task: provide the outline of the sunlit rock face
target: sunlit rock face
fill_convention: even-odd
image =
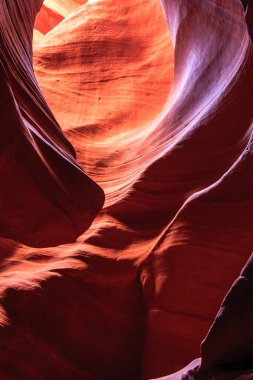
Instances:
[[[160,2],[156,1],[147,2],[138,0],[127,2],[107,1],[91,1],[68,14],[67,18],[36,43],[34,49],[34,65],[37,78],[51,108],[69,140],[75,143],[79,162],[85,169],[103,188],[107,196],[106,201],[107,206],[120,201],[129,191],[140,175],[153,159],[160,142],[153,132],[157,125],[156,117],[158,117],[168,97],[173,77],[173,49]],[[152,23],[149,21],[152,14]]]
[[[245,298],[245,311],[250,310],[247,293],[242,287],[226,301],[203,345],[203,359],[200,367],[200,345],[212,324],[223,298],[251,254],[253,243],[252,229],[253,201],[251,127],[253,115],[252,49],[240,0],[201,1],[141,0],[104,0],[76,1],[72,0],[20,1],[5,0],[0,5],[2,84],[1,126],[9,123],[10,129],[29,131],[49,147],[37,160],[41,164],[46,160],[46,170],[40,171],[34,157],[29,153],[35,142],[23,132],[24,138],[16,141],[23,147],[22,156],[25,162],[34,162],[34,175],[37,180],[37,193],[45,184],[52,195],[48,209],[36,199],[30,208],[20,203],[8,220],[20,227],[19,211],[27,225],[39,219],[40,223],[26,239],[2,233],[1,246],[1,334],[0,378],[4,380],[91,380],[120,380],[201,378],[234,378],[235,372],[225,370],[237,367],[236,376],[250,367],[246,359],[253,356],[251,336],[238,328],[238,334],[233,334],[240,307],[234,307],[238,299]],[[54,207],[62,198],[56,168],[68,194],[63,203],[66,209],[80,210],[80,217],[89,207],[91,227],[81,235],[81,223],[77,242],[66,244],[65,237],[59,236],[59,244],[43,244],[44,248],[31,248],[35,233],[38,239],[47,231],[56,231],[41,213],[47,209],[54,213]],[[8,139],[2,142],[6,150],[5,169],[9,176],[1,192],[12,206],[14,197],[11,191],[15,185],[30,194],[35,191],[7,165],[13,158],[13,148]],[[12,44],[6,42],[6,10],[11,10],[10,19],[15,21],[16,29],[8,29]],[[17,105],[14,112],[3,110],[11,97]],[[17,29],[21,37],[25,18],[26,24],[24,43],[20,44]],[[102,206],[103,188],[106,203],[92,224],[92,220]],[[31,38],[33,32],[33,70],[31,63]],[[41,6],[33,30],[33,20],[36,12]],[[67,231],[63,225],[58,230],[65,236]],[[236,356],[238,341],[242,355]],[[232,330],[224,330],[223,326],[230,324]],[[76,207],[83,200],[85,207]]]

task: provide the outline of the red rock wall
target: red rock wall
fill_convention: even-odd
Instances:
[[[27,97],[27,84],[21,94],[14,95],[22,107],[29,110],[29,122],[35,119],[41,133],[46,130],[55,151],[64,153],[59,158],[64,166],[61,173],[68,187],[69,201],[64,200],[64,207],[70,208],[90,191],[89,206],[94,215],[101,206],[101,192],[95,182],[105,191],[105,205],[89,229],[74,243],[42,248],[30,248],[30,241],[8,235],[14,240],[1,239],[3,254],[0,282],[2,298],[0,341],[4,354],[0,358],[0,373],[3,380],[57,379],[76,380],[96,379],[105,380],[154,379],[177,371],[199,355],[199,346],[209,329],[223,298],[252,251],[252,183],[251,179],[252,69],[251,44],[240,0],[201,1],[131,0],[125,2],[114,0],[73,1],[46,0],[36,20],[33,59],[35,74],[47,104],[36,86],[43,103],[43,113],[50,113],[50,123],[39,117],[36,97]],[[71,168],[77,168],[72,149],[56,123],[76,150],[78,165],[94,180],[84,187],[66,170],[65,157],[71,155]],[[45,207],[37,201],[30,214],[37,216]],[[52,191],[58,188],[56,181],[47,186]],[[79,170],[80,182],[89,179]],[[24,70],[17,66],[17,73],[27,73],[27,63]],[[10,60],[3,65],[8,69],[13,66]],[[43,223],[47,231],[54,230],[49,224]],[[30,59],[29,73],[34,82]],[[167,378],[182,378],[180,373]],[[39,236],[44,231],[41,227],[36,230]],[[31,51],[28,38],[26,51]],[[185,372],[200,362],[194,362]],[[3,23],[2,36],[7,27]],[[30,77],[26,74],[24,84]]]

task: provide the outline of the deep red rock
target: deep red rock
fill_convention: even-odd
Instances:
[[[39,249],[2,239],[0,333],[1,338],[0,377],[4,380],[62,379],[67,380],[114,380],[182,379],[230,379],[250,372],[251,354],[251,262],[226,298],[220,312],[212,324],[223,298],[252,252],[253,191],[251,138],[253,114],[252,44],[248,32],[251,26],[249,17],[247,27],[240,0],[201,1],[139,0],[124,2],[113,0],[76,1],[72,0],[47,0],[37,19],[34,46],[34,68],[40,87],[63,131],[76,150],[78,161],[85,170],[106,192],[105,206],[89,229],[74,243]],[[47,170],[39,169],[43,162],[40,155],[37,161],[31,156],[39,176],[38,189],[48,188],[52,195],[47,209],[42,202],[35,202],[33,215],[37,217],[39,210],[53,209],[59,198],[65,208],[73,210],[81,198],[81,183],[88,182],[83,195],[93,186],[95,192],[90,192],[92,211],[96,205],[98,187],[84,175],[75,162],[73,151],[48,108],[36,84],[32,99],[38,99],[40,107],[29,106],[29,123],[36,121],[36,142],[49,163],[70,188],[70,198],[62,198],[58,183]],[[30,104],[30,89],[26,85],[35,81],[29,59],[29,76],[22,66],[13,67],[21,77],[15,90],[15,98],[22,110]],[[10,91],[16,78],[5,79],[5,64],[2,69],[3,104],[9,104]],[[21,144],[24,161],[30,164],[30,150],[35,144],[24,137]],[[18,117],[16,112],[11,112],[17,124],[27,118],[27,112]],[[8,159],[13,157],[13,146],[6,141]],[[47,231],[54,231],[41,213],[41,220]],[[20,195],[29,185],[20,178]],[[20,46],[18,52],[21,63],[27,56]],[[202,346],[202,365],[198,348],[212,326]],[[19,141],[19,136],[10,127],[10,137]],[[40,135],[49,140],[50,145],[40,142]],[[9,121],[10,111],[0,114]],[[40,124],[42,116],[50,123]],[[27,226],[33,221],[26,217]],[[44,231],[37,229],[39,238]],[[67,228],[62,230],[67,237]]]
[[[1,212],[0,216],[1,236],[6,238],[13,239],[28,245],[40,247],[56,245],[73,241],[89,226],[103,204],[103,192],[90,178],[86,176],[75,160],[75,151],[63,134],[47,104],[40,90],[34,75],[32,64],[32,38],[34,18],[43,1],[15,1],[3,0],[0,6],[0,51],[1,111],[0,128],[1,132],[0,139],[2,151],[1,160],[1,189],[0,196]]]

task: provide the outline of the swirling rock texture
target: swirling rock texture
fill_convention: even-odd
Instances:
[[[76,163],[74,150],[66,139],[47,105],[39,88],[33,72],[32,63],[32,51],[31,47],[34,18],[42,3],[41,1],[25,1],[21,2],[11,1],[2,1],[0,8],[0,71],[1,89],[0,118],[1,134],[0,138],[1,146],[1,185],[0,202],[1,212],[0,216],[1,236],[17,240],[26,244],[39,247],[56,245],[73,241],[89,226],[103,204],[103,192],[82,170]]]
[[[58,0],[34,1],[3,0],[0,5],[1,47],[1,130],[6,124],[13,133],[1,140],[4,152],[1,198],[5,201],[0,224],[11,222],[11,229],[2,228],[1,251],[0,378],[4,380],[90,380],[181,379],[226,379],[252,376],[252,304],[251,299],[252,263],[248,264],[226,298],[214,322],[219,305],[251,253],[253,244],[252,229],[253,201],[251,124],[253,118],[252,47],[240,0],[148,0],[88,0]],[[35,13],[42,6],[35,23],[33,63],[35,74],[45,99],[41,93],[32,70],[31,39]],[[64,223],[63,214],[79,226],[74,236]],[[38,186],[28,184],[18,172],[22,166]],[[91,223],[103,202],[101,187],[105,193],[105,204],[89,229],[73,242]],[[193,360],[199,356],[199,345],[211,329],[202,346],[202,359]],[[24,233],[23,226],[21,219],[30,229]],[[71,144],[77,152],[77,165]],[[18,205],[14,204],[14,189]],[[12,213],[5,208],[13,206]]]

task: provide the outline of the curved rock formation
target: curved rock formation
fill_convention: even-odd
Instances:
[[[77,237],[87,229],[103,204],[103,192],[90,178],[86,176],[76,162],[74,149],[66,139],[50,110],[39,88],[33,72],[32,61],[32,39],[34,19],[43,1],[15,1],[3,0],[0,6],[0,39],[1,120],[1,145],[2,149],[1,162],[1,189],[0,196],[1,208],[0,221],[2,237],[13,239],[28,245],[40,247],[56,245],[75,241]]]
[[[37,18],[34,48],[34,69],[44,96],[67,137],[76,149],[78,161],[87,174],[104,189],[106,197],[105,206],[89,229],[74,243],[51,248],[36,249],[8,240],[1,240],[4,253],[1,263],[0,289],[2,301],[0,339],[4,355],[0,356],[0,375],[3,380],[61,379],[68,380],[100,380],[179,379],[183,376],[210,379],[218,374],[217,366],[250,365],[250,338],[244,342],[245,333],[234,335],[219,326],[224,322],[217,318],[203,347],[202,367],[199,359],[184,367],[199,355],[199,346],[211,326],[221,301],[252,251],[252,181],[250,176],[252,156],[251,138],[253,113],[252,108],[252,47],[240,0],[201,1],[143,0],[93,0],[87,1],[47,0]],[[57,144],[64,148],[64,158],[71,156],[71,165],[75,166],[71,149],[57,128]],[[241,335],[244,352],[249,362],[234,354]],[[239,314],[235,305],[231,321],[231,330]],[[224,371],[227,379],[235,374]],[[69,174],[65,172],[64,178],[69,182]],[[57,189],[55,182],[49,189]],[[73,194],[73,200],[80,199]]]

